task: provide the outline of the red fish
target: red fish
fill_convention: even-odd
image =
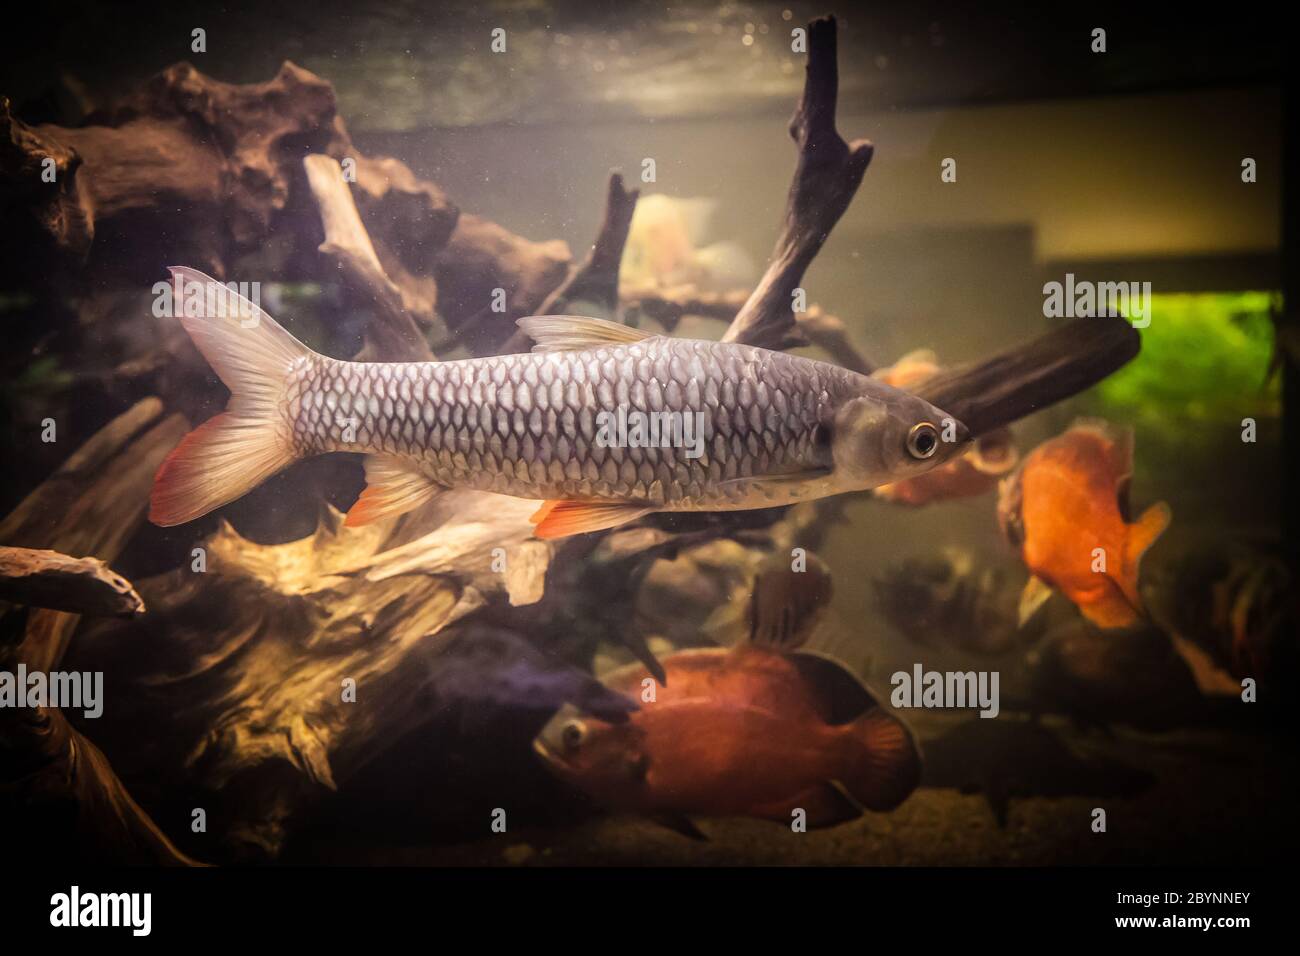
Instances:
[[[1164,502],[1151,506],[1133,523],[1128,522],[1128,489],[1133,456],[1131,430],[1114,428],[1103,422],[1079,421],[1065,433],[1040,445],[1027,457],[1016,474],[1002,483],[998,512],[1003,534],[1018,551],[1032,575],[1021,600],[1022,623],[1046,600],[1052,587],[1061,590],[1089,621],[1102,628],[1125,628],[1141,623],[1146,617],[1138,590],[1139,564],[1144,553],[1168,526],[1172,514]]]
[[[864,810],[883,811],[896,807],[913,791],[920,777],[920,756],[907,725],[879,706],[866,688],[830,659],[750,641],[731,649],[697,649],[678,652],[661,660],[668,682],[659,685],[639,663],[615,672],[605,680],[609,688],[636,699],[641,707],[620,725],[586,717],[569,708],[558,713],[535,740],[535,749],[552,771],[607,808],[646,814],[694,836],[690,816],[747,816],[791,823],[802,808],[808,827],[831,826],[860,816]],[[806,632],[808,628],[755,623],[756,633],[789,635]]]

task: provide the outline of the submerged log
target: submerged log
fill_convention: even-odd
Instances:
[[[788,197],[782,226],[767,270],[723,337],[723,341],[780,349],[805,344],[796,325],[792,296],[818,251],[854,196],[873,154],[873,145],[864,139],[846,143],[835,127],[838,85],[836,18],[824,16],[809,23],[806,79],[803,96],[790,123],[790,133],[798,147],[798,161]]]
[[[167,780],[169,796],[197,799],[220,824],[203,843],[205,859],[273,859],[305,815],[423,720],[430,683],[439,673],[433,660],[452,634],[450,628],[499,598],[522,605],[540,597],[550,546],[528,540],[532,503],[514,499],[504,504],[481,495],[442,504],[450,514],[433,533],[394,551],[384,551],[390,521],[348,529],[339,513],[327,508],[314,536],[270,547],[245,539],[226,524],[203,543],[207,569],[180,568],[139,584],[151,612],[136,623],[101,622],[85,630],[75,652],[79,669],[104,670],[115,708],[96,735],[129,780]],[[168,733],[145,753],[133,746],[162,711],[170,715]],[[186,812],[183,803],[165,804],[172,819]],[[198,838],[185,833],[183,845],[199,853]]]
[[[562,313],[569,311],[572,303],[579,301],[592,301],[609,314],[615,313],[619,305],[619,277],[621,261],[640,190],[625,188],[622,175],[616,171],[610,174],[607,200],[602,224],[587,256],[562,284],[547,297],[538,309],[539,314]]]
[[[476,355],[499,354],[501,345],[515,333],[517,319],[535,313],[550,293],[566,279],[572,258],[567,244],[559,240],[535,242],[516,235],[493,222],[465,213],[437,261],[437,278],[440,290],[439,312],[458,342]],[[505,311],[493,309],[499,291],[504,297]]]
[[[105,562],[93,557],[75,558],[55,551],[0,546],[0,599],[26,605],[92,615],[128,616],[145,612],[144,604],[131,583],[111,570]]]
[[[1116,371],[1139,353],[1141,336],[1125,319],[1114,317],[1079,318],[1032,341],[976,364],[943,372],[923,384],[916,392],[942,409],[949,412],[969,428],[973,437],[988,433],[1077,394]]]
[[[303,160],[310,188],[319,210],[326,238],[318,250],[339,269],[345,286],[357,297],[370,302],[374,310],[374,319],[365,329],[371,359],[385,361],[433,361],[435,356],[405,306],[401,290],[387,276],[359,214],[339,163],[329,156],[314,154]]]
[[[42,855],[67,845],[63,855],[75,853],[79,858],[118,863],[192,864],[129,794],[103,754],[55,708],[0,710],[0,796],[9,807],[0,817],[13,832],[5,835],[7,846],[39,845]],[[178,416],[163,417],[160,402],[149,398],[114,420],[77,451],[49,480],[29,495],[0,525],[0,541],[28,545],[43,543],[66,551],[89,552],[113,561],[143,518],[149,484],[163,456],[182,436],[187,424]],[[0,645],[0,669],[13,671],[22,664],[30,671],[51,672],[59,667],[80,615],[59,610],[30,609],[19,643]]]
[[[619,281],[620,265],[639,191],[625,189],[621,173],[614,171],[610,176],[604,217],[596,238],[587,256],[581,264],[571,270],[567,278],[536,307],[536,315],[567,314],[576,310],[581,315],[592,311],[584,306],[589,303],[612,318],[619,308]],[[528,351],[532,341],[517,328],[500,350],[504,353]]]

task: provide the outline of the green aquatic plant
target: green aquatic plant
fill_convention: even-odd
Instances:
[[[1279,296],[1269,292],[1152,294],[1149,326],[1142,330],[1142,351],[1134,361],[1101,383],[1096,394],[1105,414],[1159,422],[1167,426],[1277,416],[1280,411],[1280,391],[1276,378],[1268,376],[1275,342],[1270,310],[1279,307]]]

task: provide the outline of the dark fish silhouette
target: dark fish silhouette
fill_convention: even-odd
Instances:
[[[1108,798],[1132,796],[1152,785],[1156,779],[1146,772],[1111,759],[1084,758],[1075,753],[1048,728],[1035,721],[1005,718],[991,719],[977,718],[964,722],[924,745],[926,763],[921,786],[956,789],[964,793],[983,793],[1000,828],[1006,825],[1012,798],[1082,796]]]

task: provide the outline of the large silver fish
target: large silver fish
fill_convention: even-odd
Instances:
[[[602,320],[561,316],[529,317],[518,322],[537,343],[533,353],[425,363],[359,363],[333,359],[310,351],[252,302],[192,268],[172,268],[174,309],[193,341],[233,394],[226,410],[189,434],[164,462],[155,479],[149,518],[165,527],[194,519],[244,494],[297,459],[333,451],[365,452],[367,487],[347,516],[350,525],[409,511],[444,489],[465,487],[546,501],[534,517],[538,537],[550,538],[609,528],[657,511],[711,511],[761,508],[870,488],[927,471],[967,450],[966,426],[914,395],[834,365],[739,344],[673,339]]]

